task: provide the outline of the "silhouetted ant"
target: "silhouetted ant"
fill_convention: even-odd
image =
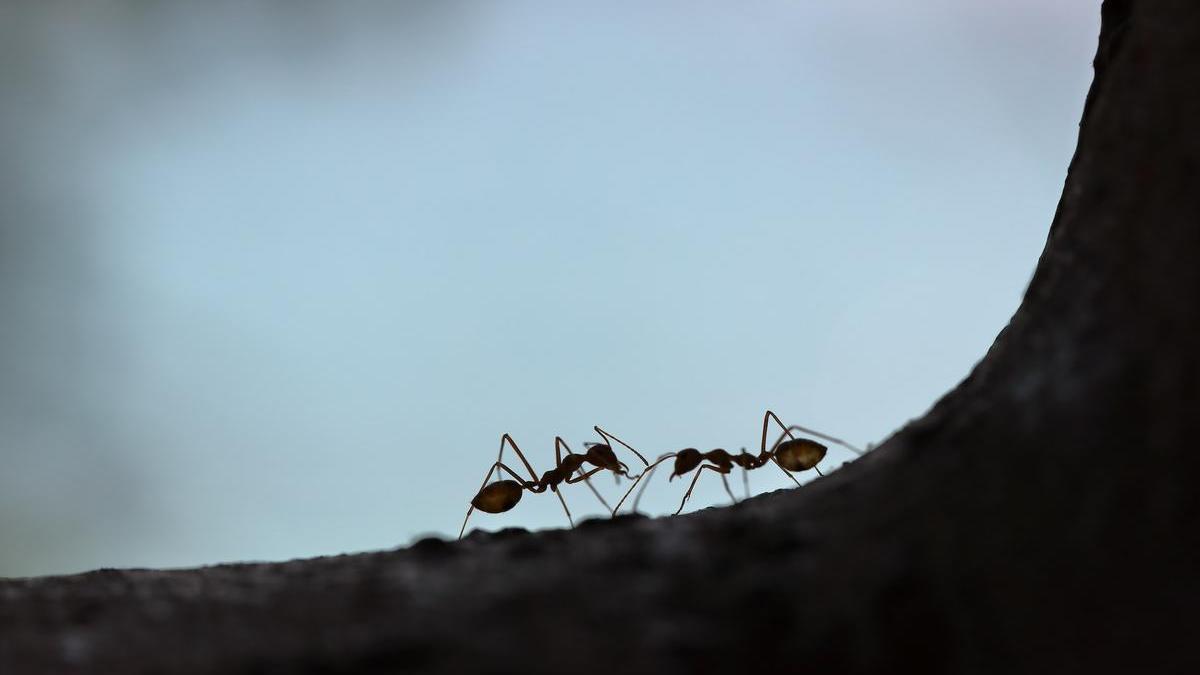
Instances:
[[[738,502],[729,487],[727,477],[735,464],[743,469],[743,480],[747,497],[749,496],[747,472],[773,461],[797,486],[801,485],[791,473],[814,469],[822,476],[817,464],[826,456],[827,446],[807,438],[796,438],[792,432],[797,431],[840,445],[860,456],[865,452],[841,440],[797,425],[785,426],[775,413],[769,410],[764,415],[759,455],[752,455],[743,450],[735,455],[719,448],[704,452],[690,448],[662,455],[646,468],[630,487],[612,512],[614,516],[630,493],[643,479],[647,479],[637,496],[632,507],[635,512],[642,494],[649,483],[648,479],[662,461],[675,457],[674,470],[669,480],[695,470],[695,475],[674,515],[679,514],[689,498],[703,470],[707,469],[721,476],[725,490],[733,502]],[[784,430],[768,452],[766,443],[769,424],[772,419]]]
[[[488,471],[478,493],[471,501],[459,535],[461,540],[470,516],[475,509],[490,513],[501,513],[511,509],[520,501],[524,489],[537,494],[543,492],[548,488],[558,496],[570,523],[574,527],[573,518],[558,487],[562,483],[571,484],[584,481],[608,511],[608,504],[589,482],[589,477],[600,471],[607,470],[618,476],[635,478],[629,474],[627,465],[618,460],[611,443],[615,441],[631,451],[648,467],[648,462],[637,450],[596,426],[595,431],[603,437],[606,443],[589,443],[585,454],[575,454],[561,437],[555,437],[555,467],[538,478],[536,473],[515,442],[507,432],[502,436],[497,460]],[[532,479],[527,481],[502,462],[506,442],[516,452]],[[493,472],[506,471],[514,480],[505,479],[489,484]],[[596,467],[585,472],[582,466],[586,463]],[[563,456],[562,451],[565,447],[567,455]]]

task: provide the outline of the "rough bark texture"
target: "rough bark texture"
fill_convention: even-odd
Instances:
[[[1042,259],[1019,310],[976,369],[930,411],[868,456],[804,487],[682,517],[594,522],[573,531],[477,533],[460,543],[426,540],[406,550],[273,564],[233,565],[183,571],[105,570],[76,576],[0,582],[0,672],[215,673],[428,671],[433,672],[901,672],[1200,672],[1195,608],[1200,605],[1200,499],[1193,483],[1200,474],[1200,363],[1200,5],[1192,0],[1105,0],[1095,81],[1086,103],[1078,148]]]

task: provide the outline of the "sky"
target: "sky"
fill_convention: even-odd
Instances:
[[[1016,309],[1040,253],[1073,150],[1098,32],[1099,1],[852,1],[833,4],[779,2],[511,3],[235,3],[73,2],[14,4],[0,10],[0,143],[0,419],[0,577],[75,572],[101,567],[175,567],[243,560],[275,560],[397,547],[424,536],[454,537],[505,432],[511,433],[539,472],[551,468],[556,434],[578,449],[598,424],[652,456],[690,446],[756,450],[763,411],[862,445],[881,442],[966,376]],[[472,516],[472,528],[567,526],[556,499],[531,493],[509,514]],[[652,516],[674,511],[686,486],[658,475],[641,505]],[[726,503],[718,480],[705,476],[687,510]],[[577,518],[603,515],[585,487],[564,492]],[[788,487],[786,477],[754,471],[753,493]],[[854,456],[835,447],[821,466],[827,473]],[[617,497],[622,489],[603,476],[596,488]]]

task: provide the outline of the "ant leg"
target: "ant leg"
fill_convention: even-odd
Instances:
[[[615,441],[632,452],[642,461],[644,465],[648,467],[649,464],[643,455],[627,443],[616,437],[606,432],[597,426],[593,426],[595,431],[608,441],[610,441],[610,448],[611,446],[611,441]]]
[[[605,470],[601,467],[598,467],[584,473],[581,468],[579,475],[566,479],[564,483],[573,484],[583,481],[587,481],[588,478],[596,473]]]
[[[600,502],[605,510],[611,510],[610,506],[592,484],[588,477],[592,475],[595,471],[585,473],[582,466],[577,469],[578,477],[574,480],[568,479],[567,483],[573,483],[583,479],[587,486]],[[560,437],[556,436],[555,441],[556,466],[561,466],[562,461],[560,448],[565,448],[569,456],[573,453],[565,441]]]
[[[573,484],[582,481],[586,484],[600,501],[606,510],[610,510],[611,508],[600,494],[590,482],[589,477],[598,472],[604,470],[601,466],[584,473],[582,468],[579,469],[579,475],[572,478],[568,478],[564,483]]]
[[[790,437],[791,433],[774,412],[767,410],[763,419],[762,431],[760,448],[760,452],[765,454],[767,450],[766,446],[767,434],[770,419],[774,419],[779,426],[784,429],[784,433]],[[772,448],[772,453],[782,439],[782,436]]]
[[[568,518],[571,527],[574,528],[574,524],[573,519],[565,501],[565,499],[562,495],[562,491],[556,489],[555,493],[558,497]]]
[[[461,540],[466,526],[469,519],[474,510],[474,505],[471,505],[468,510],[458,536],[458,539]]]
[[[528,482],[526,481],[511,468],[501,462],[497,462],[492,469],[502,469],[505,471],[524,487]]]
[[[737,504],[738,502],[737,498],[733,494],[729,486],[726,473],[720,473],[725,490],[730,497],[733,504]]]
[[[614,517],[623,503],[642,480],[647,478],[661,462],[676,455],[676,453],[668,453],[661,456],[654,462],[648,465],[646,469],[635,479],[625,494],[613,510]],[[634,509],[636,512],[636,505],[637,501],[635,498]],[[641,493],[639,492],[639,500]]]
[[[780,427],[784,429],[784,434],[790,438],[794,438],[791,432],[796,431],[823,439],[841,446],[860,456],[866,452],[856,447],[841,439],[810,429],[797,425],[785,426],[776,414],[769,410],[764,415],[762,442],[762,449],[765,450],[767,428],[769,419],[773,418]]]
[[[743,465],[742,470],[745,499],[748,499],[750,495],[749,493],[748,478],[748,471]]]
[[[687,501],[689,500],[695,486],[704,469],[711,468],[710,466],[706,464],[698,468],[689,486],[682,499],[679,507],[673,515],[678,515]]]
[[[497,462],[502,461],[504,446],[506,441],[510,444],[530,474],[532,479],[535,483],[539,480],[536,473],[515,442],[509,434],[505,433],[502,437],[500,444],[500,448]]]
[[[796,425],[792,425],[787,428],[788,432],[793,430],[823,439],[841,446],[842,447],[849,450],[857,455],[861,456],[866,452],[850,444],[845,441],[819,432]]]
[[[636,513],[638,509],[638,505],[642,496],[646,490],[650,482],[649,479],[652,477],[648,474],[653,474],[657,467],[656,466],[647,471],[647,479],[646,483],[642,485],[636,496],[631,508],[634,513]]]
[[[797,479],[776,460],[774,454],[777,447],[783,440],[783,434],[772,446],[771,450],[768,452],[766,445],[767,433],[769,420],[773,418],[780,427],[784,429],[784,435],[791,437],[791,433],[778,417],[776,414],[768,409],[764,415],[760,448],[760,457],[769,456],[772,462],[782,471],[798,486],[800,485]]]
[[[582,467],[578,470],[579,474],[574,481],[570,480],[566,481],[569,483],[577,482],[581,479],[601,503],[605,510],[611,511],[611,508],[607,502],[594,486],[589,479],[592,474],[603,469],[598,468],[585,474]]]
[[[708,469],[721,474],[724,475],[717,467],[705,464],[698,469],[687,491],[684,496],[678,509],[673,515],[678,515],[690,497],[695,486],[703,470]]]
[[[775,458],[772,454],[771,459],[772,463],[776,466],[799,487],[800,484],[793,474],[782,466]]]
[[[568,455],[574,454],[565,441],[559,436],[555,436],[555,459],[556,467],[562,465],[562,458],[561,449],[565,447]]]

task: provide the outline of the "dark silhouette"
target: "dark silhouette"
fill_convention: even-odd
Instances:
[[[674,515],[678,515],[690,497],[703,469],[708,469],[721,477],[725,490],[733,503],[738,502],[729,487],[727,477],[735,465],[742,468],[744,482],[748,471],[772,463],[799,487],[799,483],[792,473],[813,469],[819,474],[823,475],[817,465],[826,456],[827,446],[807,438],[797,438],[794,433],[805,433],[837,444],[861,456],[863,451],[839,439],[797,425],[785,426],[774,412],[768,410],[764,415],[759,455],[753,455],[743,450],[735,455],[721,448],[703,452],[691,447],[659,456],[634,482],[612,511],[614,516],[639,482],[645,480],[631,509],[636,513],[638,502],[654,471],[665,460],[675,458],[674,467],[669,481],[695,470],[695,474]],[[778,439],[767,450],[767,432],[772,419],[783,430]]]
[[[542,493],[548,488],[557,495],[572,527],[574,522],[564,497],[558,488],[561,483],[572,484],[585,481],[607,511],[608,506],[602,497],[589,482],[590,477],[599,471],[608,470],[619,476],[630,477],[627,465],[617,459],[610,442],[614,440],[631,451],[646,465],[647,461],[637,450],[596,426],[595,430],[608,442],[588,444],[586,453],[582,455],[573,453],[561,437],[555,437],[556,466],[539,477],[513,439],[506,433],[502,436],[497,459],[489,469],[477,494],[472,500],[459,533],[460,540],[471,515],[476,509],[489,513],[500,513],[512,509],[520,500],[525,490],[535,493]],[[512,447],[527,470],[532,480],[526,480],[502,462],[506,444]],[[489,484],[493,473],[506,472],[512,479],[503,479]],[[590,464],[598,468],[584,471],[583,464]],[[562,452],[563,448],[567,453],[564,459]]]
[[[864,457],[807,485],[672,519],[619,518],[585,523],[573,531],[475,533],[458,543],[429,539],[396,551],[271,564],[233,565],[181,571],[105,570],[77,576],[0,582],[0,671],[7,673],[360,673],[393,672],[488,673],[738,672],[893,673],[1200,673],[1195,614],[1200,602],[1200,452],[1200,85],[1200,6],[1193,0],[1105,0],[1094,82],[1085,106],[1079,142],[1043,254],[1021,306],[977,367],[927,413]]]

